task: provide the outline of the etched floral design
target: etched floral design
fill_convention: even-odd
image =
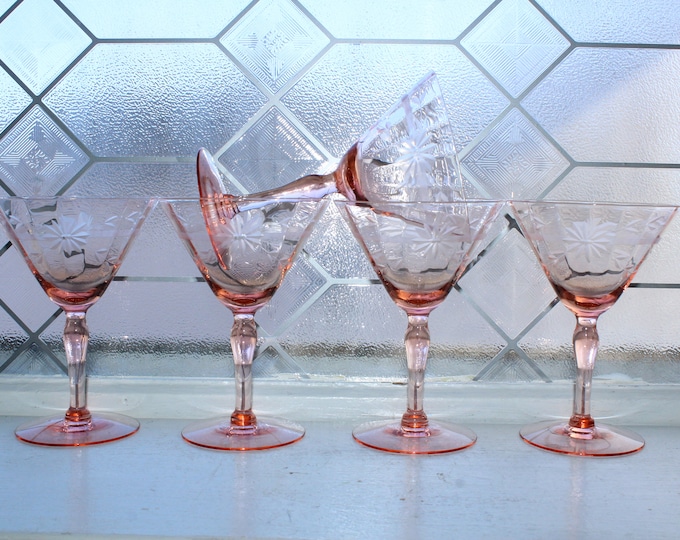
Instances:
[[[44,231],[42,236],[47,243],[47,247],[52,250],[62,251],[67,256],[71,256],[77,253],[82,253],[89,237],[92,224],[92,217],[84,212],[80,212],[77,216],[63,215],[44,224]]]
[[[567,258],[577,260],[584,260],[588,263],[596,261],[609,253],[617,232],[617,223],[611,222],[603,221],[596,217],[592,217],[586,221],[576,221],[565,227],[563,240]]]
[[[262,228],[264,223],[265,217],[263,212],[259,210],[254,210],[249,212],[237,215],[226,223],[220,230],[217,236],[221,245],[229,248],[230,250],[244,254],[250,251],[256,251],[262,242],[263,234]]]
[[[255,209],[238,214],[224,224],[220,224],[218,231],[211,231],[211,235],[215,242],[219,262],[223,269],[236,280],[244,283],[259,279],[274,272],[278,273],[278,266],[281,260],[280,252],[284,243],[284,234],[286,230],[286,223],[291,217],[287,215],[279,216],[274,220],[270,219],[265,212],[259,209]]]
[[[401,166],[403,170],[403,179],[400,188],[410,188],[430,185],[429,181],[436,159],[436,145],[432,140],[428,131],[423,129],[414,133],[412,138],[401,141],[400,145],[398,149],[399,155],[395,163]]]
[[[413,216],[377,215],[377,226],[380,240],[377,252],[384,254],[385,264],[395,271],[405,270],[414,273],[425,272],[435,269],[457,268],[469,246],[469,225],[464,215],[450,214],[442,212],[422,213],[416,212]]]

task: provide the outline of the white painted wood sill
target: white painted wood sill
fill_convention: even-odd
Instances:
[[[540,451],[520,441],[516,431],[526,422],[570,414],[571,387],[570,383],[526,384],[427,383],[425,401],[428,414],[466,424],[478,433],[478,443],[466,451],[436,456],[391,455],[361,447],[352,440],[351,427],[366,420],[400,415],[405,404],[405,386],[383,383],[255,381],[255,412],[287,417],[304,424],[308,432],[301,442],[275,450],[245,453],[216,452],[193,447],[182,440],[179,433],[186,422],[232,411],[232,381],[190,381],[159,379],[90,379],[90,409],[123,412],[141,419],[141,431],[127,440],[86,448],[59,449],[35,447],[16,441],[12,430],[28,416],[40,416],[63,408],[67,390],[63,378],[0,377],[0,539],[233,538],[346,539],[537,538],[677,538],[680,524],[680,386],[596,381],[593,388],[593,412],[597,418],[636,429],[648,442],[640,453],[619,458],[573,458]]]

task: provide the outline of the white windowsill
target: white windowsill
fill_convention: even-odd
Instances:
[[[231,453],[199,449],[184,442],[178,434],[187,421],[231,412],[233,381],[190,381],[147,379],[92,379],[89,384],[91,409],[114,410],[141,418],[141,431],[127,440],[86,448],[52,449],[21,444],[12,432],[25,415],[38,416],[62,409],[67,391],[64,379],[0,377],[0,479],[0,538],[88,538],[303,538],[307,539],[380,538],[672,538],[680,525],[680,467],[676,466],[680,447],[680,387],[596,381],[592,392],[595,417],[637,430],[648,443],[641,453],[619,458],[597,459],[572,458],[539,451],[522,442],[516,433],[523,423],[570,413],[571,387],[568,383],[522,384],[427,383],[425,402],[430,417],[444,417],[475,429],[479,442],[466,451],[436,456],[398,456],[367,449],[352,441],[351,428],[362,421],[400,415],[405,405],[405,387],[387,383],[255,382],[255,412],[287,417],[306,425],[306,438],[291,446],[263,452]]]

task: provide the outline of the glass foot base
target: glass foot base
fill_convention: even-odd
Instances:
[[[356,441],[365,446],[375,449],[390,452],[406,454],[434,454],[452,452],[464,449],[473,445],[477,438],[474,432],[462,426],[437,421],[429,423],[429,433],[425,435],[406,434],[401,428],[400,421],[385,421],[371,422],[359,426],[353,430],[353,436]]]
[[[520,430],[520,436],[528,443],[541,449],[564,454],[583,456],[606,457],[624,455],[634,453],[642,449],[645,443],[642,437],[631,431],[621,428],[600,424],[590,430],[584,430],[578,431],[570,427],[566,421],[548,421],[527,425]]]
[[[60,447],[83,446],[112,442],[129,436],[137,432],[140,425],[137,420],[123,415],[110,413],[97,413],[92,415],[91,423],[88,428],[80,430],[69,429],[66,424],[63,415],[54,417],[44,418],[26,423],[18,427],[15,431],[16,438],[24,442],[39,445]]]
[[[182,437],[188,442],[197,446],[218,450],[237,451],[262,450],[279,447],[291,444],[301,439],[305,433],[304,428],[296,423],[281,419],[258,417],[256,426],[245,428],[231,426],[229,417],[221,417],[191,424],[182,431]]]

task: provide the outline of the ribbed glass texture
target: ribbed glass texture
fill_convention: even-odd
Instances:
[[[438,74],[468,194],[485,197],[534,198],[680,204],[680,107],[676,89],[680,64],[680,11],[668,0],[590,2],[585,0],[388,0],[339,2],[328,0],[0,0],[0,193],[62,193],[75,196],[197,197],[195,156],[201,146],[214,154],[228,190],[239,194],[274,188],[305,174],[330,172],[355,140],[406,91],[431,70]],[[391,300],[336,207],[330,204],[272,302],[257,314],[259,340],[254,376],[282,379],[404,381],[404,313]],[[445,381],[520,382],[574,379],[571,339],[575,319],[557,298],[507,206],[473,255],[473,263],[443,304],[432,313],[428,378]],[[91,335],[88,372],[96,376],[225,377],[233,376],[229,331],[233,315],[212,294],[164,212],[157,208],[150,214],[111,286],[87,316]],[[618,303],[602,319],[596,377],[616,382],[680,383],[678,311],[680,307],[680,218],[671,223]],[[45,294],[4,234],[0,235],[0,374],[64,375],[63,336],[64,316]]]

